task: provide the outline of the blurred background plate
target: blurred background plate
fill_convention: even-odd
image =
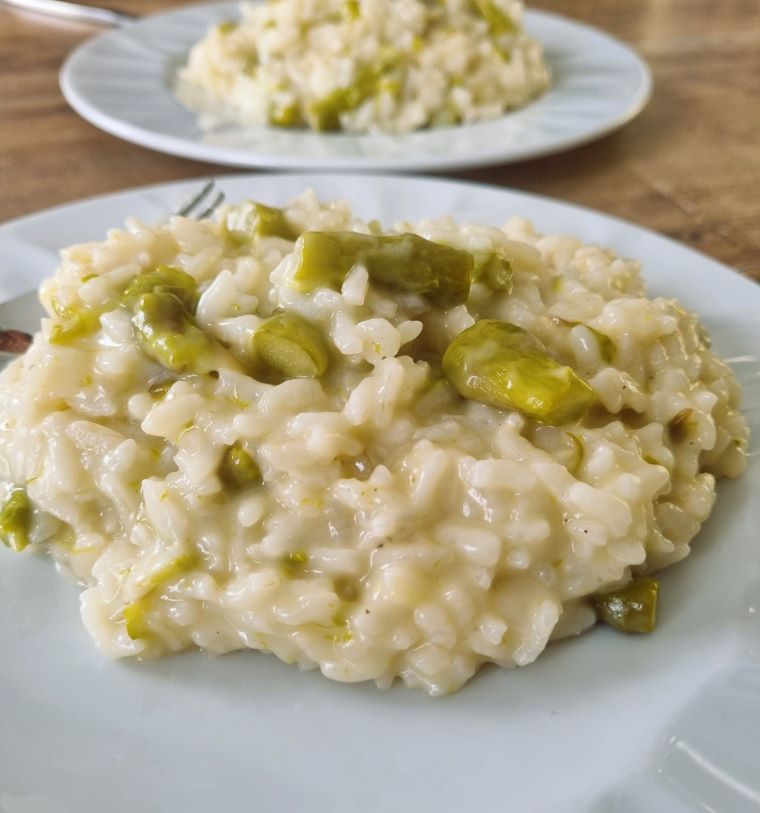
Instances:
[[[263,813],[436,813],[514,809],[526,813],[639,813],[643,811],[747,813],[758,810],[757,733],[760,729],[760,560],[757,531],[760,524],[760,461],[754,439],[747,473],[738,480],[721,482],[716,507],[687,560],[662,572],[660,622],[653,636],[626,637],[604,628],[552,645],[533,666],[509,672],[487,667],[458,694],[439,700],[397,686],[385,693],[368,684],[342,685],[260,654],[245,652],[213,659],[197,651],[148,663],[108,661],[93,647],[79,620],[76,585],[45,557],[0,550],[0,812],[5,813],[194,813],[259,811]],[[218,182],[231,202],[250,197],[279,206],[311,185],[322,199],[346,198],[360,217],[390,222],[451,213],[457,219],[500,225],[513,214],[530,217],[540,231],[568,233],[640,259],[651,295],[675,296],[704,317],[718,352],[730,359],[745,389],[745,409],[757,437],[760,412],[760,288],[719,263],[660,236],[602,214],[530,195],[457,182],[401,177],[264,175],[223,177]],[[54,270],[58,249],[73,242],[99,239],[130,216],[154,223],[200,187],[199,180],[133,190],[53,209],[0,226],[0,254],[4,263],[0,301],[22,294]],[[2,325],[36,330],[39,316],[9,304],[0,305]]]
[[[68,103],[90,123],[127,141],[173,155],[225,165],[313,170],[440,170],[512,162],[569,149],[608,133],[628,122],[642,110],[651,92],[651,74],[645,62],[629,47],[598,30],[550,13],[529,10],[525,15],[526,30],[543,43],[554,77],[550,91],[525,107],[488,122],[456,127],[431,129],[404,135],[355,135],[228,125],[208,133],[202,132],[195,115],[180,104],[170,90],[175,75],[191,47],[212,24],[239,17],[237,2],[196,5],[148,17],[101,35],[77,48],[64,64],[59,81]]]

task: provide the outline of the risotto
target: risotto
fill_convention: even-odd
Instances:
[[[206,127],[223,121],[355,132],[407,132],[426,127],[473,122],[495,118],[507,110],[522,106],[548,88],[550,75],[539,43],[525,34],[521,21],[523,8],[520,0],[271,0],[265,3],[243,3],[241,23],[225,22],[215,26],[192,48],[186,65],[179,72],[176,91],[181,101],[200,115]]]
[[[157,227],[132,220],[101,242],[68,247],[40,295],[48,314],[30,348],[0,376],[0,475],[5,481],[0,530],[11,549],[48,550],[83,583],[80,615],[95,644],[109,657],[153,657],[195,646],[216,654],[250,647],[339,681],[403,682],[437,696],[457,690],[487,661],[509,667],[531,664],[553,638],[579,633],[602,618],[630,632],[653,628],[656,584],[645,574],[683,559],[714,501],[716,478],[742,472],[748,429],[738,409],[740,390],[728,367],[713,354],[697,318],[670,299],[647,299],[637,263],[571,237],[542,235],[518,217],[500,228],[435,219],[388,229],[356,218],[345,203],[322,203],[309,191],[281,210],[246,201],[201,222],[175,217]]]

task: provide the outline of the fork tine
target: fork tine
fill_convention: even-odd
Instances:
[[[210,216],[223,202],[225,198],[225,194],[221,191],[218,191],[211,203],[202,211],[196,215],[195,214],[196,219],[201,220]]]
[[[211,177],[204,185],[201,190],[197,193],[189,200],[176,210],[175,214],[184,217],[189,217],[195,208],[202,205],[214,188],[215,184],[215,180]]]

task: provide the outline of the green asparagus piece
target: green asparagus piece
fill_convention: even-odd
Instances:
[[[355,109],[372,94],[371,88],[357,84],[344,88],[335,89],[326,96],[311,103],[308,108],[308,117],[314,129],[320,132],[330,132],[340,130],[340,114]]]
[[[368,99],[376,95],[380,90],[381,83],[397,71],[399,63],[398,54],[391,52],[380,57],[375,64],[362,66],[357,71],[353,83],[345,87],[336,88],[325,96],[312,102],[307,109],[307,117],[312,127],[319,131],[335,131],[341,129],[340,115],[355,109]]]
[[[305,232],[296,247],[297,264],[293,279],[294,287],[307,293],[321,287],[339,289],[346,277],[355,265],[360,264],[366,268],[372,281],[403,292],[422,294],[440,307],[449,308],[467,301],[474,264],[473,256],[467,252],[434,243],[415,234],[387,235],[371,235],[352,232]]]
[[[141,585],[149,590],[153,590],[160,586],[164,583],[185,574],[196,567],[199,562],[199,556],[195,553],[190,553],[179,556],[152,574]]]
[[[253,334],[252,349],[254,358],[266,365],[270,370],[286,379],[294,378],[317,377],[325,373],[329,364],[329,351],[322,334],[317,327],[305,319],[293,313],[282,313],[274,316],[259,326]]]
[[[531,418],[550,425],[561,425],[582,417],[595,399],[592,389],[569,368],[555,361],[529,333],[514,325],[493,320],[481,320],[461,333],[451,342],[442,359],[443,371],[449,381],[462,396],[502,408],[514,409]]]
[[[473,0],[474,7],[486,21],[493,35],[511,34],[515,32],[515,26],[511,18],[502,11],[493,0]]]
[[[24,549],[29,543],[29,537],[32,515],[32,506],[25,489],[19,486],[12,486],[9,490],[0,510],[0,538],[4,544],[13,550],[18,552]]]
[[[297,550],[289,553],[284,556],[282,560],[283,568],[288,578],[296,578],[303,577],[305,566],[308,564],[309,558],[307,553],[301,550]]]
[[[483,282],[495,291],[507,293],[511,293],[513,285],[513,271],[510,261],[502,254],[496,251],[474,253],[474,279]]]
[[[179,557],[154,573],[141,585],[148,590],[141,598],[124,607],[123,612],[127,634],[132,640],[136,640],[147,637],[149,633],[146,615],[150,609],[155,591],[163,584],[187,573],[195,568],[200,560],[197,554],[187,554]]]
[[[225,449],[219,471],[219,476],[224,486],[231,490],[238,490],[261,482],[261,472],[255,460],[239,441]]]
[[[345,0],[342,7],[343,15],[350,21],[357,20],[360,16],[360,5],[359,0]]]
[[[170,294],[176,297],[190,314],[195,313],[199,299],[198,286],[193,277],[181,270],[170,266],[162,265],[152,270],[139,274],[131,281],[124,294],[124,304],[133,308],[143,294],[149,293],[162,294]]]
[[[264,237],[275,236],[290,240],[296,240],[299,235],[299,231],[287,219],[283,210],[252,201],[245,201],[227,214],[222,224],[222,231],[228,241],[233,245],[238,247],[247,245],[257,237]]]
[[[275,126],[286,128],[291,128],[303,126],[303,120],[299,106],[296,102],[281,103],[277,102],[273,102],[270,106],[268,115],[269,123]],[[295,237],[287,237],[287,239],[295,239]]]
[[[657,581],[648,577],[638,577],[623,588],[593,597],[593,604],[601,620],[618,630],[628,633],[651,633],[655,628],[659,585]]]
[[[124,607],[123,614],[127,634],[131,640],[137,640],[146,637],[148,633],[148,628],[145,616],[149,608],[148,600],[144,597]]]
[[[196,326],[181,300],[171,293],[145,293],[135,303],[132,322],[136,330],[137,341],[144,354],[169,370],[181,373],[206,373],[218,366],[220,348],[211,336]]]
[[[695,431],[697,426],[696,421],[693,415],[694,412],[692,408],[685,408],[678,412],[668,423],[668,428],[671,439],[677,442],[681,442],[686,439]]]
[[[149,393],[154,400],[159,401],[164,399],[175,382],[175,379],[164,379],[151,385],[148,390]]]
[[[95,333],[100,327],[100,312],[82,307],[64,306],[54,300],[53,306],[57,319],[51,327],[49,340],[52,345],[68,345],[78,339]]]

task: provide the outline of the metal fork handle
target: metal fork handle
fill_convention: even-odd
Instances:
[[[28,11],[66,19],[116,27],[135,21],[138,17],[127,12],[69,2],[65,0],[0,0],[0,2],[18,8]]]

